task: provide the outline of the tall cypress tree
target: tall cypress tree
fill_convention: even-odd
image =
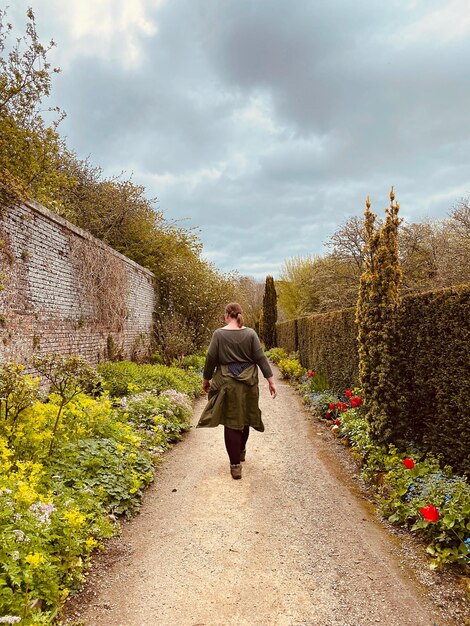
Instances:
[[[364,268],[361,278],[357,312],[360,370],[360,379],[366,402],[367,414],[373,436],[379,441],[384,442],[393,439],[399,415],[397,384],[395,380],[394,355],[393,347],[396,339],[396,330],[395,326],[396,310],[400,300],[401,271],[398,252],[398,227],[401,221],[398,216],[399,206],[395,201],[393,186],[390,193],[391,205],[386,211],[386,218],[380,229],[375,226],[376,215],[370,211],[370,201],[367,197],[364,225],[364,231],[366,243]]]
[[[274,283],[274,280],[272,276],[266,276],[265,290],[263,298],[263,336],[267,349],[270,349],[276,346],[276,332],[277,310],[277,296]]]

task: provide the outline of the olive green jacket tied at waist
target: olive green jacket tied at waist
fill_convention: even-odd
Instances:
[[[196,427],[214,427],[221,424],[234,429],[242,429],[246,424],[261,432],[265,431],[261,416],[261,412],[258,405],[259,396],[258,377],[258,365],[250,364],[237,376],[231,374],[227,365],[218,365],[211,382],[211,386],[208,396],[208,402]]]

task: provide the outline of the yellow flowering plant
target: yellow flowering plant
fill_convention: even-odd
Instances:
[[[119,406],[104,393],[97,397],[90,396],[85,374],[90,370],[79,362],[56,358],[43,360],[42,367],[47,369],[54,390],[45,401],[40,398],[36,380],[25,375],[22,368],[9,364],[10,380],[18,384],[18,394],[10,383],[9,402],[0,406],[3,419],[0,425],[0,608],[5,614],[21,616],[24,625],[47,623],[70,592],[81,584],[90,556],[117,528],[114,515],[132,515],[140,505],[144,488],[153,480],[153,469],[162,451],[172,445],[190,425],[191,403],[187,395],[172,389],[141,393],[120,401]],[[141,381],[167,383],[178,377],[174,367],[170,372],[146,370],[138,376]],[[61,388],[61,364],[65,369],[64,384]],[[12,412],[11,398],[16,398],[17,408]],[[184,386],[196,384],[193,380],[185,379]]]

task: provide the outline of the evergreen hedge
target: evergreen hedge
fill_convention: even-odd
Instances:
[[[470,284],[405,297],[398,306],[394,323],[396,341],[391,348],[394,368],[392,385],[399,408],[388,413],[389,440],[401,446],[415,445],[421,450],[442,454],[443,460],[457,472],[470,474]],[[341,311],[286,321],[277,325],[278,346],[289,352],[298,351],[301,364],[326,376],[332,389],[340,392],[358,382],[358,353],[356,341],[357,331],[353,308]]]
[[[298,320],[296,319],[281,322],[276,325],[277,346],[282,348],[289,354],[298,351],[298,337],[297,330]]]
[[[443,454],[445,462],[452,466],[455,471],[470,473],[470,284],[406,297],[397,312],[397,343],[395,348],[396,366],[398,370],[400,386],[396,393],[400,403],[400,418],[395,425],[393,439],[399,443],[403,441],[411,442],[424,449]]]
[[[288,352],[298,352],[301,364],[308,369],[313,369],[326,378],[330,387],[334,390],[340,392],[346,388],[358,384],[358,364],[357,327],[355,321],[355,309],[351,308],[344,310],[309,316],[281,323],[277,325],[278,346],[283,348]]]

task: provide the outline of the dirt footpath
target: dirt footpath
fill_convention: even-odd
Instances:
[[[261,404],[266,433],[251,432],[241,481],[232,480],[223,444],[223,428],[194,430],[167,455],[154,484],[147,492],[140,516],[124,526],[122,537],[112,542],[107,553],[99,558],[84,592],[70,606],[67,613],[88,626],[364,626],[382,624],[389,626],[429,626],[455,623],[441,620],[424,597],[410,572],[400,560],[396,543],[376,520],[368,504],[357,496],[323,449],[321,426],[308,418],[294,390],[279,381],[279,397],[273,401],[268,394],[266,382],[261,380]],[[202,410],[204,401],[196,403],[195,421]]]

